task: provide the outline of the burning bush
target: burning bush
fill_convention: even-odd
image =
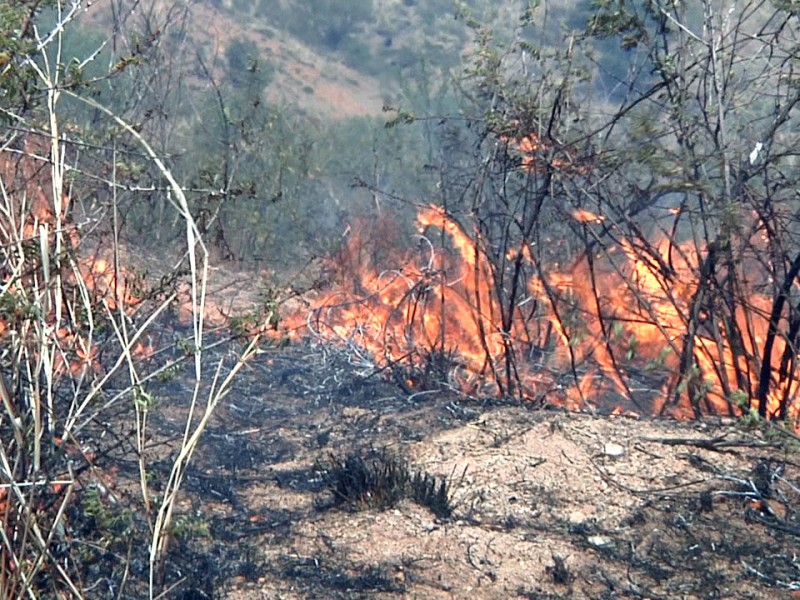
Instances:
[[[736,7],[734,19],[706,2],[702,30],[679,5],[599,8],[582,36],[572,32],[564,44],[546,45],[547,32],[538,28],[539,11],[528,11],[518,37],[503,46],[471,19],[478,35],[468,78],[475,117],[466,130],[444,122],[447,162],[441,163],[442,202],[418,208],[419,245],[384,262],[342,260],[353,267],[340,278],[341,286],[317,299],[309,325],[315,334],[339,339],[376,357],[378,368],[390,367],[410,392],[428,385],[445,385],[473,395],[493,392],[503,397],[557,401],[575,408],[594,407],[679,416],[757,412],[761,418],[797,420],[800,255],[797,250],[795,128],[800,95],[790,82],[795,13],[779,7]],[[620,40],[623,49],[615,55],[630,67],[624,94],[607,96],[584,74],[594,72],[590,49],[599,38]],[[371,254],[354,234],[342,254],[347,257]],[[762,102],[764,85],[771,89],[775,102]]]

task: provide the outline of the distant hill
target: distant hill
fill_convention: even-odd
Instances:
[[[423,79],[438,81],[449,71],[458,69],[473,37],[464,20],[455,19],[456,3],[450,0],[197,0],[179,7],[187,16],[184,41],[202,56],[217,83],[230,79],[230,56],[232,44],[245,49],[241,64],[251,62],[268,75],[269,83],[265,89],[266,99],[290,105],[312,116],[335,118],[380,114],[384,104],[397,101],[408,81]],[[512,28],[518,21],[521,2],[512,0],[472,0],[459,3],[480,18],[502,28]],[[179,5],[173,0],[151,0],[147,8],[157,19],[168,20]],[[98,3],[89,10],[88,21],[97,24],[110,21],[109,7],[104,3]],[[573,10],[578,0],[565,0],[557,10],[541,17],[553,20],[555,32],[564,14]],[[203,75],[195,70],[191,72],[198,84]]]
[[[188,33],[194,43],[205,50],[206,57],[217,66],[216,72],[221,78],[225,77],[225,50],[235,41],[248,40],[253,42],[261,54],[256,58],[260,69],[273,69],[274,73],[266,91],[267,99],[291,105],[308,114],[337,118],[380,113],[383,103],[380,81],[347,66],[336,56],[327,56],[283,30],[270,24],[270,20],[263,17],[245,18],[245,12],[234,7],[217,6],[215,1],[193,3],[191,8],[192,19],[198,26],[190,26]]]

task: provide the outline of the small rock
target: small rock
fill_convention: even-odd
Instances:
[[[609,442],[603,445],[603,453],[604,455],[616,458],[623,456],[625,453],[624,447],[618,444],[611,442]]]
[[[595,535],[587,537],[587,542],[591,545],[598,548],[603,548],[611,546],[613,542],[609,537],[598,535]]]

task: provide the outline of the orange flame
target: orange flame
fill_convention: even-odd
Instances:
[[[88,289],[92,291],[96,299],[105,303],[109,309],[114,310],[118,309],[118,300],[128,311],[136,306],[141,302],[126,281],[125,271],[118,273],[113,264],[103,258],[96,257],[82,259],[79,264],[81,276]]]
[[[555,144],[550,140],[542,142],[536,133],[532,132],[528,134],[511,138],[504,136],[500,136],[500,140],[508,143],[519,153],[522,169],[529,172],[538,173],[543,173],[550,167],[563,171],[568,170],[575,173],[586,173],[590,170],[588,166],[577,159],[578,153],[572,148]]]
[[[584,223],[600,223],[606,220],[605,216],[597,215],[587,210],[583,209],[574,209],[571,214],[574,219],[579,222]]]
[[[342,285],[313,302],[312,319],[292,314],[284,322],[302,331],[308,321],[316,334],[341,340],[370,351],[383,365],[410,364],[424,371],[437,354],[449,357],[447,378],[471,393],[485,384],[499,385],[508,392],[510,375],[501,368],[512,351],[516,393],[532,398],[546,390],[561,389],[561,401],[571,408],[608,403],[608,398],[617,398],[615,411],[622,414],[669,412],[682,418],[700,411],[734,415],[744,410],[730,396],[743,396],[745,402],[753,402],[746,392],[757,388],[759,351],[767,334],[770,299],[752,290],[746,303],[736,307],[736,326],[748,336],[733,342],[723,327],[711,318],[705,322],[694,313],[704,248],[665,241],[641,247],[623,241],[620,253],[591,261],[581,258],[565,271],[549,271],[534,263],[530,249],[524,246],[507,254],[508,261],[522,260],[537,275],[529,278],[529,298],[517,306],[512,318],[505,317],[494,290],[494,272],[479,233],[470,234],[440,207],[428,206],[418,211],[417,224],[422,235],[433,229],[442,232],[442,244],[423,236],[417,253],[407,255],[394,270],[379,270],[363,247],[360,234],[353,235],[345,250],[347,269],[340,273]],[[781,378],[776,370],[769,398],[769,413],[775,415],[782,397],[793,398],[800,387],[796,374]],[[571,365],[584,375],[569,390],[553,381]],[[651,383],[647,393],[630,389],[631,374]],[[600,222],[602,218],[587,211],[576,211],[573,217],[583,222]],[[773,352],[773,364],[780,364],[786,341],[779,340]],[[540,361],[525,361],[525,351],[545,350]],[[690,348],[694,371],[683,365],[685,348]],[[800,406],[792,401],[788,416],[796,420]],[[634,406],[618,404],[627,398]],[[735,342],[741,347],[738,353],[733,352]]]
[[[46,167],[50,149],[47,143],[29,135],[21,140],[20,153],[0,149],[0,176],[2,180],[4,205],[0,221],[1,243],[11,254],[25,248],[23,242],[32,242],[40,255],[40,267],[28,269],[13,282],[7,273],[3,282],[9,299],[0,322],[0,339],[32,316],[25,310],[31,296],[41,297],[46,283],[54,281],[53,272],[45,272],[60,264],[62,278],[56,285],[84,283],[96,301],[104,301],[108,309],[115,310],[120,302],[128,312],[140,302],[126,286],[124,274],[116,272],[104,258],[79,258],[76,271],[69,273],[65,250],[78,251],[80,242],[78,229],[70,220],[70,199],[68,195],[54,196],[51,171]],[[35,306],[45,308],[46,314],[38,315],[56,353],[53,357],[57,374],[70,373],[75,376],[84,373],[86,368],[97,368],[98,349],[87,339],[69,327],[62,326],[55,309],[46,302]],[[17,257],[27,263],[33,255],[24,249],[24,254]],[[51,294],[70,296],[63,288],[50,290]]]

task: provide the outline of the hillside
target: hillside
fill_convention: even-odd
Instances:
[[[102,2],[88,8],[84,23],[107,31],[112,20],[127,21],[131,40],[139,29],[168,36],[171,43],[179,40],[180,63],[194,75],[196,87],[205,87],[197,66],[197,55],[202,56],[218,84],[231,79],[229,53],[232,46],[248,49],[242,62],[256,61],[258,69],[268,74],[265,95],[269,101],[296,108],[303,113],[324,118],[340,118],[380,114],[385,103],[396,103],[403,98],[409,86],[441,85],[450,74],[459,72],[473,37],[464,19],[456,19],[456,12],[466,11],[502,31],[517,26],[519,3],[507,0],[503,2],[437,0],[423,3],[415,0],[316,0],[308,3],[291,0],[264,0],[255,3],[236,0],[199,0],[180,7],[170,0],[153,0],[137,15],[133,4],[129,13],[115,11]],[[570,27],[583,25],[578,1],[566,0],[555,9],[540,10],[539,18],[556,33],[568,22]]]
[[[380,84],[376,79],[348,67],[334,57],[326,57],[288,33],[270,25],[267,19],[244,20],[241,13],[217,6],[212,2],[200,2],[192,5],[190,22],[208,24],[208,26],[190,26],[189,33],[193,44],[205,50],[213,62],[223,66],[225,51],[232,42],[245,39],[253,42],[260,51],[259,61],[274,69],[274,77],[266,91],[267,98],[273,102],[290,105],[311,115],[338,118],[380,114],[383,101]],[[224,68],[217,68],[218,74],[224,78]]]

